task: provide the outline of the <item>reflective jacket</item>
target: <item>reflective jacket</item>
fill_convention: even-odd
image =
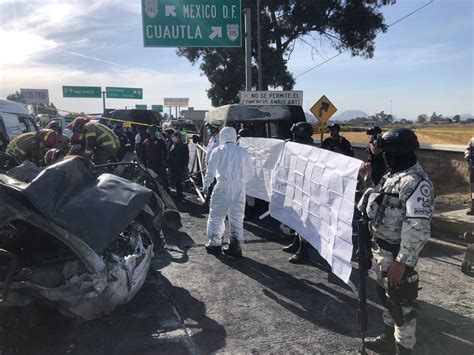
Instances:
[[[36,138],[37,132],[28,132],[20,135],[14,139],[9,144],[6,149],[6,154],[18,158],[22,162],[26,160],[32,161],[38,165],[42,164],[45,151],[44,149],[40,149]]]
[[[119,139],[113,131],[107,127],[99,123],[89,122],[84,127],[84,135],[86,144],[85,145],[84,156],[89,158],[93,156],[94,151],[105,149],[117,149],[120,145]]]

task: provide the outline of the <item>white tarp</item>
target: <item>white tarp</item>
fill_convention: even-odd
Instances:
[[[305,145],[290,142],[285,144],[285,148],[275,169],[270,202],[270,212],[273,217],[292,228],[314,246],[331,266],[333,273],[347,283],[352,269],[350,260],[352,252],[352,224],[357,177],[362,161],[325,150]]]
[[[254,197],[269,202],[271,194],[271,182],[274,171],[285,145],[284,141],[275,139],[257,138],[241,138],[239,145],[246,148],[251,156],[252,161],[254,165],[254,178],[246,184],[246,195]]]

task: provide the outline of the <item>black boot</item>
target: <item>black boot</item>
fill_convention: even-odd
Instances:
[[[380,353],[394,354],[396,353],[394,333],[394,328],[389,326],[385,325],[384,333],[374,338],[367,338],[365,342],[366,347],[371,350],[375,352]]]
[[[295,264],[297,264],[303,262],[308,256],[309,243],[305,241],[300,241],[299,249],[297,251],[293,256],[289,258],[289,262]]]
[[[412,351],[413,350],[404,347],[398,343],[396,343],[396,354],[399,355],[410,355]]]
[[[220,255],[221,253],[222,247],[220,246],[216,246],[206,245],[205,248],[208,253],[214,255]]]
[[[224,247],[223,250],[224,254],[235,258],[242,257],[242,250],[240,246],[236,243],[230,242],[230,244],[229,245]]]
[[[292,253],[292,254],[297,252],[300,246],[300,240],[298,235],[296,235],[293,240],[293,242],[289,245],[285,247],[282,248],[283,251],[290,253]]]

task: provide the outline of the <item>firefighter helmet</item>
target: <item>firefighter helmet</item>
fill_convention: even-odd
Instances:
[[[59,161],[59,159],[63,158],[66,155],[61,150],[54,148],[48,150],[45,155],[45,164],[48,166],[54,164]]]
[[[38,141],[46,146],[46,147],[51,148],[55,146],[58,142],[58,135],[55,130],[49,129],[42,129],[38,132],[37,137]]]
[[[82,133],[85,125],[90,121],[87,118],[83,117],[78,117],[73,121],[72,126],[73,132],[78,133]]]

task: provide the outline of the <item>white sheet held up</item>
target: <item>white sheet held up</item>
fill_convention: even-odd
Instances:
[[[273,217],[292,228],[314,246],[331,266],[333,273],[347,283],[352,269],[350,261],[352,252],[352,224],[357,177],[362,161],[339,154],[306,145],[288,142],[285,146],[280,160],[276,165],[272,182],[270,204],[270,212]]]
[[[271,180],[277,163],[284,148],[285,142],[281,140],[261,138],[241,138],[239,142],[240,145],[248,150],[254,165],[254,178],[246,184],[246,195],[250,196],[269,202],[271,194]]]

